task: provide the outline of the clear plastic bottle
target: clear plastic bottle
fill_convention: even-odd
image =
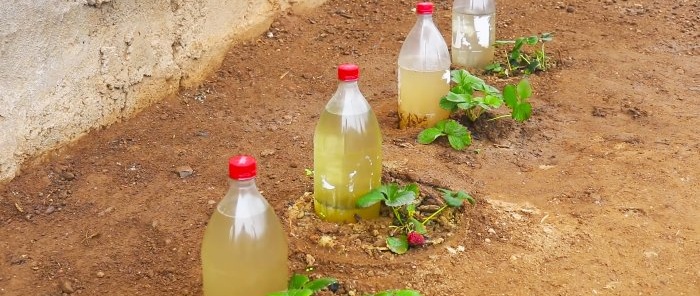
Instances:
[[[230,158],[229,165],[230,188],[225,196],[219,203],[206,228],[201,251],[203,274],[203,291],[205,296],[263,296],[273,292],[286,290],[288,276],[288,265],[287,261],[288,247],[286,233],[274,211],[259,191],[255,183],[256,169],[256,162],[253,157],[240,155]]]
[[[398,60],[398,105],[399,127],[403,128],[416,126],[425,127],[430,127],[439,121],[448,118],[450,113],[439,106],[440,99],[448,93],[450,88],[450,55],[445,41],[432,19],[433,3],[427,2],[421,2],[416,5],[417,21],[407,36],[402,46]]]
[[[455,66],[471,68],[482,68],[491,63],[494,57],[495,29],[495,0],[454,0],[452,12],[452,61]]]
[[[359,69],[355,64],[343,64],[338,67],[339,86],[321,114],[314,135],[314,202],[315,212],[324,220],[335,222],[355,222],[357,216],[366,219],[376,218],[379,214],[379,204],[366,208],[355,207],[356,200],[371,190],[381,185],[382,157],[381,145],[382,139],[378,122],[373,111],[358,87]]]

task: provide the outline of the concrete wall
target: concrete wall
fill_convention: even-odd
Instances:
[[[175,93],[182,87],[189,87],[197,84],[219,66],[229,46],[236,40],[261,33],[279,13],[285,10],[317,6],[325,0],[2,0],[0,7],[0,182],[8,180],[17,174],[22,163],[81,136],[93,128],[104,126],[134,114],[138,110],[164,97]]]

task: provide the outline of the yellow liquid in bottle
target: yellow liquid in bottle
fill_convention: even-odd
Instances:
[[[271,209],[259,199],[240,197],[236,205],[236,217],[228,216],[221,212],[221,204],[212,216],[207,226],[202,245],[203,291],[205,296],[264,296],[274,292],[286,290],[288,277],[287,262],[287,247],[286,236],[277,217]]]
[[[449,118],[450,112],[440,107],[439,103],[441,98],[449,93],[450,87],[449,81],[450,77],[449,70],[427,72],[415,71],[400,67],[398,79],[399,89],[398,111],[399,117],[399,127],[402,128],[418,126],[426,128],[434,126],[438,121]]]
[[[379,213],[379,203],[367,208],[357,208],[355,204],[358,198],[381,185],[381,136],[378,123],[371,109],[367,106],[361,111],[355,114],[341,115],[324,110],[315,131],[314,142],[314,205],[316,213],[324,220],[335,222],[356,222],[355,214],[364,219],[378,218]]]

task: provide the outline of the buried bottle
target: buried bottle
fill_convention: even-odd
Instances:
[[[375,115],[358,86],[359,72],[358,66],[353,64],[343,64],[338,67],[339,86],[321,114],[314,135],[314,211],[324,220],[335,222],[354,222],[359,218],[368,220],[379,216],[379,204],[368,208],[358,208],[355,204],[357,199],[380,185],[381,181],[382,140],[379,125]]]
[[[262,296],[273,292],[285,290],[287,285],[288,273],[287,255],[288,247],[286,236],[279,219],[264,197],[260,193],[255,183],[256,169],[255,159],[249,156],[236,156],[229,159],[230,188],[224,198],[220,201],[210,219],[205,232],[201,250],[203,277],[203,291],[205,296]]]
[[[482,68],[491,63],[494,57],[495,29],[495,0],[455,0],[453,5],[452,14],[452,61],[455,66],[473,68]]]
[[[398,106],[399,128],[419,126],[424,127],[431,127],[441,120],[448,118],[451,112],[440,107],[440,99],[448,93],[450,88],[450,57],[447,44],[432,20],[433,3],[427,2],[421,2],[416,5],[417,21],[407,36],[400,51],[398,61]]]

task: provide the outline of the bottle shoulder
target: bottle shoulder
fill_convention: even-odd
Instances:
[[[451,62],[447,43],[437,27],[431,20],[421,20],[419,19],[406,37],[399,54],[398,63],[400,67],[406,68],[419,71],[434,71],[438,70],[449,69]]]

